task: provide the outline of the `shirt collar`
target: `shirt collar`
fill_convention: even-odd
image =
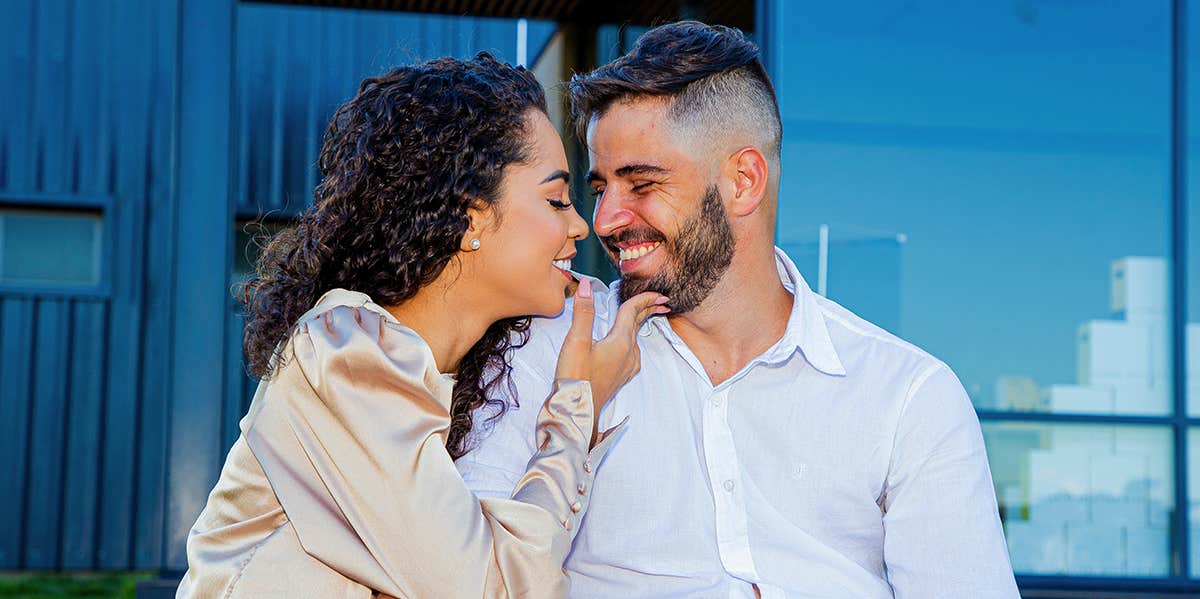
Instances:
[[[782,249],[775,247],[776,263],[780,278],[785,287],[793,296],[793,304],[784,335],[781,339],[764,357],[768,362],[784,359],[798,349],[813,367],[827,375],[842,376],[847,374],[830,337],[823,311],[816,297],[792,261]]]
[[[830,376],[845,376],[847,373],[831,340],[822,309],[818,303],[817,296],[810,288],[792,261],[781,248],[775,247],[776,263],[781,282],[793,297],[793,304],[783,337],[756,361],[768,363],[784,362],[797,351],[817,370]],[[648,320],[668,339],[678,339],[670,327],[666,318],[653,317]],[[615,293],[620,283],[619,278],[611,287]]]

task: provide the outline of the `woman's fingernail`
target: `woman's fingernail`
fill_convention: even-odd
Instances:
[[[666,296],[660,296],[660,297],[656,299],[654,303],[660,305],[665,304],[670,301],[670,298]]]
[[[663,314],[671,312],[671,308],[667,306],[659,306],[656,310],[657,315],[658,314]]]
[[[577,293],[578,297],[587,298],[592,297],[592,293],[591,284],[589,279],[583,279],[578,283]]]

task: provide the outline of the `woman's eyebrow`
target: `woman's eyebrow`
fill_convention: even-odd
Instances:
[[[549,175],[545,179],[541,181],[541,184],[545,184],[560,178],[564,183],[570,183],[570,176],[569,172],[562,170],[558,170]]]

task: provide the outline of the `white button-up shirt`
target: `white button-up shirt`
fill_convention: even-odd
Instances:
[[[778,273],[795,299],[783,338],[715,388],[698,359],[661,316],[649,320],[639,332],[642,370],[603,408],[600,427],[630,418],[596,474],[590,507],[566,564],[573,597],[754,597],[753,583],[765,599],[784,597],[859,598],[1018,598],[1000,522],[980,428],[969,399],[954,373],[942,362],[811,291],[789,258],[777,249]],[[570,309],[555,319],[535,319],[530,342],[515,353],[513,381],[520,401],[491,427],[476,430],[477,448],[457,462],[465,481],[479,496],[508,497],[534,451],[534,426],[541,399],[550,393],[558,352],[571,320]],[[617,293],[596,285],[596,338],[608,331],[619,307]]]

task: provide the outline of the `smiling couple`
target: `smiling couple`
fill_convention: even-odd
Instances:
[[[959,380],[944,363],[814,293],[774,241],[783,133],[775,93],[754,45],[736,30],[688,21],[653,28],[628,54],[568,83],[577,132],[588,150],[588,182],[596,198],[594,229],[621,274],[612,286],[568,272],[576,243],[589,232],[570,202],[567,158],[532,73],[482,54],[469,61],[438,59],[368,79],[332,119],[323,147],[314,206],[268,245],[242,296],[248,315],[244,346],[249,370],[263,380],[206,507],[188,537],[189,566],[179,597],[706,597],[1017,598],[978,422]]]

